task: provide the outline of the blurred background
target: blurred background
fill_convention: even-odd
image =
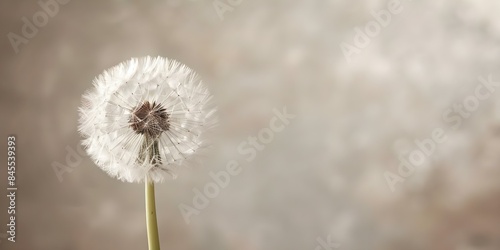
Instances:
[[[331,0],[327,1],[273,0],[154,0],[62,1],[46,11],[46,2],[5,0],[0,3],[0,95],[1,129],[2,189],[6,190],[6,169],[7,135],[17,135],[17,243],[0,238],[0,249],[78,250],[89,249],[147,249],[143,185],[124,183],[110,177],[93,163],[86,154],[78,154],[77,111],[82,93],[90,88],[93,78],[106,69],[132,57],[160,55],[181,61],[199,73],[213,94],[219,107],[221,133],[209,158],[203,166],[177,170],[179,177],[156,186],[157,206],[162,249],[189,250],[263,250],[272,249],[411,250],[428,249],[487,250],[500,249],[500,97],[493,86],[487,98],[477,99],[478,77],[500,82],[500,1],[447,0],[400,1],[396,12],[390,12],[397,3],[384,0]],[[243,169],[208,205],[186,223],[179,208],[182,203],[193,207],[194,188],[201,190],[213,180],[209,174],[224,169],[230,160],[238,161]],[[296,117],[249,161],[237,149],[238,145],[268,126],[274,110],[285,108]],[[441,129],[445,138],[410,172],[401,172],[401,163],[420,148],[414,141],[430,139],[436,129]],[[7,199],[0,199],[0,225],[8,224]],[[26,20],[37,23],[35,32],[26,27]],[[72,166],[59,173],[54,166]],[[7,227],[1,227],[0,236],[6,237]],[[486,86],[479,93],[488,93]]]

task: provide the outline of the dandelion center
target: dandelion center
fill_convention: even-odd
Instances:
[[[168,120],[169,116],[164,107],[160,104],[153,102],[146,101],[137,106],[133,111],[129,119],[129,125],[136,133],[148,136],[148,137],[155,138],[161,135],[162,132],[169,130],[170,125]]]

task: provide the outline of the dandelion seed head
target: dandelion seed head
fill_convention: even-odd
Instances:
[[[79,109],[79,130],[83,138],[82,142],[91,158],[96,164],[110,175],[126,182],[144,182],[148,176],[153,182],[161,182],[169,175],[175,177],[173,169],[187,164],[190,160],[195,161],[201,150],[207,146],[205,135],[216,124],[215,109],[211,102],[211,95],[196,73],[184,65],[172,60],[160,57],[144,57],[131,59],[105,71],[93,81],[94,87],[83,95],[82,105]]]

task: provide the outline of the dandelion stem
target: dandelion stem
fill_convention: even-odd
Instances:
[[[149,176],[146,176],[145,187],[145,197],[146,215],[147,233],[149,250],[160,250],[156,212],[154,183]],[[149,159],[151,163],[156,165],[160,160],[160,155],[158,147],[158,142],[149,135],[147,133],[140,152],[140,159],[143,161]],[[147,154],[150,157],[146,157]]]
[[[155,199],[154,182],[147,178],[145,184],[145,191],[146,213],[147,233],[149,250],[160,250],[160,245],[159,241],[157,221],[156,212]]]

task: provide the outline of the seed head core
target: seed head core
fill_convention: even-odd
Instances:
[[[162,105],[155,102],[151,103],[148,100],[137,106],[133,111],[129,119],[129,125],[136,133],[145,135],[154,138],[158,137],[163,132],[169,130],[170,125],[168,120],[169,116],[165,109]]]

